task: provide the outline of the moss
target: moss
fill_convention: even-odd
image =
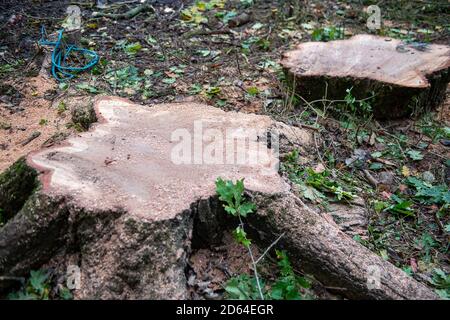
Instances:
[[[72,121],[78,131],[84,131],[88,130],[91,124],[97,121],[97,119],[92,103],[90,103],[86,105],[83,104],[79,104],[74,106],[71,111]]]
[[[25,202],[39,185],[39,182],[37,178],[38,174],[35,170],[27,165],[25,158],[21,158],[0,175],[0,206],[2,213],[0,217],[0,223],[4,223],[13,217],[21,209]]]

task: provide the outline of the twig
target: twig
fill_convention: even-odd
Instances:
[[[143,12],[150,11],[155,13],[155,9],[150,5],[144,4],[142,4],[124,13],[117,13],[117,14],[98,12],[93,12],[92,15],[95,18],[100,17],[104,17],[114,19],[130,19]]]
[[[257,285],[261,300],[264,300],[264,295],[263,295],[260,283],[258,274],[257,269],[256,263],[251,249],[250,245],[247,246],[247,248],[252,261],[254,272],[255,277],[257,284]],[[238,215],[239,219],[242,229],[244,226],[244,225],[240,215],[239,216]]]
[[[29,137],[22,142],[21,143],[22,146],[25,146],[35,139],[39,137],[41,133],[38,131],[34,131]]]
[[[265,256],[273,247],[285,234],[286,233],[282,233],[266,250],[264,252],[256,261],[255,264],[258,264]]]
[[[187,32],[183,35],[183,38],[190,38],[196,36],[207,35],[226,34],[232,34],[231,30],[228,28],[224,28],[226,29],[214,30],[195,30]]]
[[[368,181],[376,188],[377,187],[379,183],[371,174],[368,170],[364,169],[363,172]]]

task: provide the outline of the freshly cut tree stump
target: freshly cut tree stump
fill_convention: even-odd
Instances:
[[[352,88],[352,94],[358,99],[365,99],[375,94],[374,99],[370,101],[373,107],[374,116],[381,119],[401,117],[433,108],[440,104],[445,97],[446,88],[450,80],[450,47],[441,45],[415,43],[407,44],[399,40],[369,35],[358,35],[346,40],[323,42],[313,42],[300,44],[295,49],[285,53],[281,62],[289,82],[295,92],[309,102],[325,98],[331,100],[343,100],[346,94],[346,90]]]
[[[32,269],[54,262],[67,267],[74,264],[80,268],[81,276],[74,298],[178,299],[187,297],[185,270],[192,243],[199,237],[211,239],[223,230],[224,213],[215,195],[215,181],[217,177],[234,180],[244,178],[248,194],[259,209],[251,215],[247,223],[261,232],[261,244],[269,243],[285,231],[281,244],[289,250],[294,265],[311,273],[324,283],[341,287],[344,295],[354,298],[399,299],[436,299],[432,291],[350,238],[321,215],[310,210],[292,193],[290,186],[277,172],[277,145],[282,149],[293,140],[303,155],[312,142],[308,131],[290,127],[264,116],[225,112],[213,107],[190,103],[156,105],[151,108],[130,103],[119,98],[103,97],[94,104],[99,123],[93,125],[89,131],[68,139],[65,144],[38,151],[19,161],[0,176],[0,204],[9,210],[7,223],[0,229],[0,288],[8,285],[1,280],[24,275]],[[373,288],[370,284],[374,267],[379,281]],[[20,188],[25,185],[33,186],[18,197]],[[233,156],[223,163],[220,154]],[[253,155],[258,155],[258,161],[252,163]],[[267,132],[270,140],[264,138]]]

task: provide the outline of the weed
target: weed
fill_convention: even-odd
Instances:
[[[276,250],[276,254],[279,261],[277,262],[280,272],[279,277],[273,281],[264,285],[264,281],[260,279],[263,289],[264,287],[264,297],[268,299],[279,300],[299,300],[303,298],[301,291],[306,288],[307,289],[311,287],[311,283],[306,278],[297,276],[294,272],[287,255],[285,251]],[[256,279],[246,274],[242,274],[232,278],[226,283],[225,290],[229,298],[232,299],[246,300],[250,299],[254,300],[259,298],[258,294],[258,289]]]
[[[431,282],[437,289],[436,291],[439,296],[443,299],[448,300],[450,299],[450,275],[446,274],[442,269],[437,268],[433,270],[433,277]]]
[[[280,269],[280,277],[271,285],[271,290],[268,295],[275,300],[300,300],[302,297],[300,293],[303,288],[310,288],[311,284],[306,278],[297,276],[294,272],[287,255],[285,251],[276,250],[276,255],[279,260],[278,265]]]
[[[64,101],[60,101],[57,107],[57,111],[58,115],[62,115],[67,109],[67,107]]]
[[[342,27],[338,27],[333,26],[329,27],[325,27],[319,28],[314,29],[311,35],[313,41],[330,41],[342,39],[344,38],[344,28]]]
[[[411,201],[405,200],[394,194],[392,196],[391,194],[391,199],[394,203],[385,208],[384,211],[388,211],[392,213],[407,216],[414,216],[414,211],[412,208],[413,202]]]
[[[22,290],[9,294],[8,297],[11,300],[48,300],[49,298],[50,286],[48,282],[49,274],[41,269],[36,271],[31,271],[30,276],[28,280],[24,286]]]
[[[220,87],[208,87],[205,92],[205,95],[210,99],[211,99],[220,95],[221,94],[221,90]]]
[[[344,189],[335,179],[331,177],[331,173],[328,169],[321,172],[316,172],[311,168],[303,168],[298,164],[299,154],[297,150],[295,150],[288,154],[282,165],[282,170],[288,174],[288,178],[299,186],[304,198],[316,202],[327,199],[327,195],[332,195],[336,201],[351,200],[355,197],[352,193]]]
[[[254,204],[243,199],[244,187],[243,179],[236,181],[235,185],[232,181],[225,181],[220,178],[218,178],[216,182],[216,191],[219,196],[219,200],[225,202],[224,207],[225,211],[230,214],[234,216],[240,216],[245,217],[256,209]]]
[[[50,275],[48,271],[42,270],[38,270],[34,271],[30,271],[30,276],[21,289],[8,295],[8,299],[13,300],[49,300],[50,298],[51,285],[50,284]],[[58,287],[58,298],[65,300],[69,300],[73,298],[70,290],[62,286]]]

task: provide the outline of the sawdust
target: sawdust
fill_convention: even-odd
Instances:
[[[67,130],[65,125],[70,118],[64,114],[58,115],[58,111],[57,106],[59,102],[55,98],[54,102],[48,97],[57,84],[52,80],[39,76],[37,77],[21,79],[21,82],[17,81],[8,85],[14,87],[23,97],[17,106],[19,111],[15,111],[11,110],[11,105],[0,100],[0,172],[4,170],[16,160],[32,151],[40,148],[42,144],[59,131]],[[26,144],[24,143],[37,132],[41,133],[38,137]]]

